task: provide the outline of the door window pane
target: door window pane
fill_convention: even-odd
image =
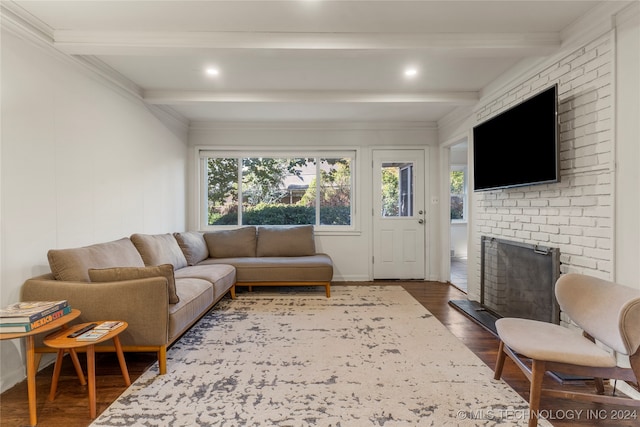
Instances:
[[[382,179],[381,186],[382,210],[381,215],[384,217],[402,217],[413,216],[414,197],[413,182],[413,163],[383,163],[381,174]]]

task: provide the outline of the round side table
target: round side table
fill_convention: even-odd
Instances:
[[[72,309],[70,313],[45,325],[28,332],[12,333],[6,333],[0,334],[0,340],[15,339],[24,337],[26,346],[26,366],[30,425],[34,427],[37,423],[36,404],[36,379],[37,365],[35,355],[35,342],[34,337],[38,334],[51,331],[58,328],[62,328],[62,331],[70,331],[66,324],[80,316],[80,310]],[[73,352],[72,357],[77,372],[82,373],[77,357]]]
[[[96,418],[96,395],[95,372],[95,345],[108,340],[113,340],[123,377],[128,387],[131,383],[121,344],[118,335],[128,327],[128,323],[123,321],[121,326],[111,331],[99,338],[91,341],[82,341],[68,335],[93,323],[103,323],[101,321],[86,323],[74,325],[66,330],[56,332],[45,337],[44,344],[52,348],[58,348],[57,358],[55,364],[50,393],[49,400],[54,400],[62,362],[65,351],[74,352],[76,349],[85,348],[87,356],[87,367],[88,387],[90,414],[91,418]]]

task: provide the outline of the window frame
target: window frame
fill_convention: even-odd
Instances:
[[[451,179],[451,173],[455,171],[462,171],[464,179],[463,180],[463,191],[462,195],[463,199],[463,215],[462,219],[453,219],[449,218],[451,224],[462,224],[468,222],[468,169],[467,165],[451,165],[449,169],[449,180]],[[449,205],[451,202],[451,196],[455,193],[451,193],[451,186],[449,181]]]
[[[313,224],[316,234],[352,234],[359,231],[357,218],[358,208],[358,184],[357,173],[360,156],[358,148],[342,147],[329,147],[320,150],[316,149],[305,150],[286,148],[242,147],[244,148],[200,146],[195,148],[195,153],[197,184],[195,203],[197,214],[197,221],[200,231],[210,231],[239,228],[243,224],[227,225],[208,225],[208,180],[206,158],[253,158],[258,157],[281,158],[319,158],[326,159],[346,157],[351,159],[350,169],[351,169],[350,225],[329,225]],[[316,173],[316,181],[320,182],[319,172],[317,168]],[[319,222],[319,217],[317,213],[315,222]],[[239,201],[242,201],[242,194],[239,194]],[[241,180],[240,169],[238,180]],[[319,190],[316,197],[320,197]],[[320,209],[317,203],[315,208]]]

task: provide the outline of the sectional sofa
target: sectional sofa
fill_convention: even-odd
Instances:
[[[119,336],[125,352],[157,352],[160,374],[166,373],[166,349],[228,293],[234,299],[236,286],[293,285],[324,286],[327,297],[330,297],[330,284],[333,274],[333,263],[328,254],[316,253],[313,226],[249,226],[236,229],[203,233],[195,232],[150,235],[137,234],[117,240],[79,248],[49,250],[48,257],[51,273],[29,279],[23,284],[21,299],[25,301],[67,299],[72,307],[81,310],[82,314],[75,322],[86,322],[100,320],[126,320],[130,326]],[[96,351],[116,351],[109,342],[96,346]],[[37,353],[54,352],[39,342],[35,345]]]

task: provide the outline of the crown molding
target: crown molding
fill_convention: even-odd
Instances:
[[[638,2],[636,0],[628,1],[609,1],[601,2],[573,23],[565,28],[561,33],[562,43],[563,48],[566,47],[583,45],[615,28],[615,17],[620,13],[631,5]]]
[[[73,56],[76,61],[116,86],[128,92],[138,99],[143,99],[143,92],[142,88],[96,57],[92,56]]]
[[[16,36],[31,43],[57,59],[81,69],[92,77],[96,77],[105,82],[114,90],[132,98],[137,101],[144,101],[142,88],[97,58],[92,56],[71,55],[58,49],[55,44],[53,29],[10,0],[1,0],[0,5],[0,10],[2,29],[7,31]],[[186,132],[189,126],[188,119],[169,107],[154,106],[154,114],[164,120],[168,120],[167,124],[175,128],[176,126]]]
[[[54,39],[54,30],[46,24],[34,16],[12,1],[6,0],[0,1],[0,14],[2,29],[20,37],[24,37],[40,46],[45,46],[52,47]]]
[[[53,30],[18,5],[11,1],[1,1],[0,8],[2,15],[2,27],[18,37],[28,41],[60,60],[75,66],[79,66],[113,85],[115,87],[139,100],[143,98],[141,88],[96,58],[92,57],[71,55],[56,48]]]
[[[640,18],[640,1],[635,1],[630,5],[616,14],[615,19],[616,26],[624,25],[629,22],[637,23]]]
[[[562,31],[562,46],[549,56],[538,58],[529,58],[521,61],[513,67],[507,73],[485,87],[480,93],[480,101],[475,107],[480,108],[490,102],[492,98],[498,98],[501,93],[514,86],[517,82],[528,79],[540,70],[557,62],[572,52],[613,31],[616,25],[616,17],[620,14],[626,14],[629,9],[633,10],[633,4],[638,1],[622,1],[604,2],[598,5]],[[474,113],[474,109],[469,117]]]

